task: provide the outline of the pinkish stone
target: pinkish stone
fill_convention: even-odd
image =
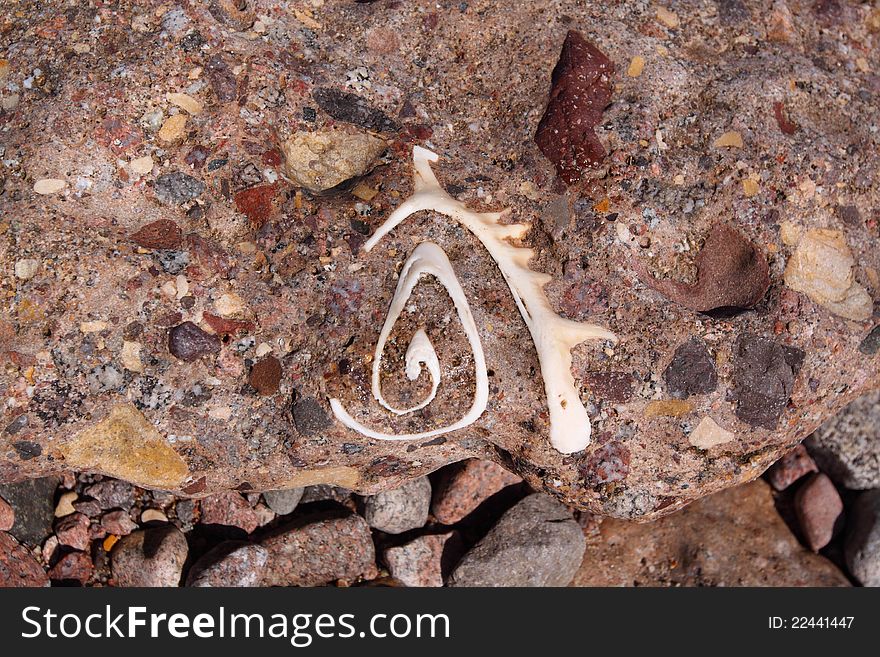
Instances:
[[[421,536],[401,546],[389,548],[384,552],[384,559],[393,578],[408,587],[443,587],[443,566],[445,561],[444,556],[449,539],[458,535],[456,531],[443,534]],[[454,544],[459,541],[453,541],[450,546]]]
[[[799,444],[792,450],[771,466],[767,473],[767,480],[776,491],[784,490],[807,473],[818,472],[818,468],[803,445]]]
[[[84,550],[88,548],[90,540],[89,526],[90,522],[88,517],[80,513],[73,513],[59,520],[56,525],[55,532],[60,544],[68,546],[78,550]]]
[[[246,500],[239,494],[235,492],[227,492],[205,498],[200,502],[201,510],[201,524],[206,525],[214,524],[237,527],[249,534],[255,530],[260,524],[260,515],[252,509]]]
[[[17,587],[44,587],[49,585],[49,579],[41,566],[29,551],[18,543],[12,536],[6,533],[0,532],[0,588]]]
[[[509,472],[493,462],[476,459],[471,459],[450,466],[442,474],[434,489],[432,512],[438,522],[445,524],[454,524],[476,509],[482,502],[504,488],[522,481],[520,477]]]
[[[92,575],[94,568],[92,561],[86,553],[77,551],[66,554],[51,568],[48,574],[49,578],[53,581],[77,581],[84,584]]]
[[[0,497],[0,531],[8,531],[14,524],[15,516],[13,508],[4,500]]]
[[[120,536],[124,536],[129,534],[137,528],[137,524],[131,519],[129,512],[122,510],[116,510],[104,514],[101,518],[101,524],[106,532]]]
[[[828,544],[842,524],[843,503],[832,481],[824,474],[819,473],[813,476],[799,488],[795,496],[795,511],[802,531],[807,544],[813,551],[817,552]]]
[[[369,579],[376,577],[375,553],[370,529],[365,520],[357,515],[352,514],[344,517],[323,518],[304,525],[300,522],[282,529],[276,534],[264,540],[261,544],[270,554],[262,582],[263,586],[316,586],[341,580],[352,581],[360,578]]]

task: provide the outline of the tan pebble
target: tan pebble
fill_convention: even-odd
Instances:
[[[673,183],[677,186],[681,186],[685,184],[685,179],[683,174],[677,174],[673,179]]]
[[[184,138],[188,117],[184,114],[177,114],[166,119],[159,131],[158,136],[161,141],[170,144],[180,141]]]
[[[356,185],[352,192],[353,195],[363,201],[368,202],[374,198],[378,194],[377,190],[362,182]]]
[[[744,145],[742,137],[740,133],[736,131],[728,131],[721,135],[714,143],[714,148],[723,148],[727,147],[736,148],[743,148]]]
[[[10,95],[0,98],[0,107],[5,110],[8,111],[14,110],[18,105],[20,100],[20,94],[10,94]]]
[[[225,421],[229,420],[232,415],[232,408],[228,406],[224,406],[211,409],[208,414],[211,418]]]
[[[751,179],[743,179],[742,183],[743,191],[746,197],[753,197],[759,193],[759,186],[757,182]]]
[[[143,372],[143,366],[140,355],[141,343],[134,341],[124,341],[122,349],[120,353],[120,361],[125,369],[134,372]]]
[[[237,294],[231,293],[224,294],[215,301],[215,308],[223,317],[230,317],[241,314],[245,309],[245,305],[243,301]]]
[[[84,54],[89,53],[91,49],[89,44],[83,43],[75,43],[72,47],[73,51],[78,54]]]
[[[39,268],[40,261],[35,259],[25,258],[17,261],[15,264],[14,270],[16,278],[23,280],[29,280],[35,276]]]
[[[148,174],[152,171],[154,164],[152,157],[148,155],[132,160],[129,165],[129,169],[133,172],[139,175],[144,175]]]
[[[626,74],[630,77],[638,77],[642,74],[645,64],[645,59],[639,55],[633,57],[627,70]]]
[[[35,182],[33,189],[37,194],[46,195],[55,194],[62,191],[66,186],[67,184],[64,180],[47,178],[48,179],[41,179]]]
[[[55,509],[54,514],[56,518],[59,518],[67,516],[75,512],[75,509],[72,504],[79,498],[75,491],[68,491],[61,495]]]
[[[863,72],[867,73],[871,72],[871,68],[867,60],[863,57],[857,57],[855,61],[858,68]]]
[[[689,442],[697,448],[705,450],[717,445],[726,443],[731,441],[734,437],[733,433],[722,428],[710,417],[706,416],[689,435]]]
[[[680,23],[678,16],[670,10],[664,7],[659,7],[656,12],[656,15],[659,21],[669,28],[673,29],[678,27]]]
[[[169,280],[162,285],[160,289],[163,294],[170,299],[175,299],[177,295],[177,287],[174,281]]]
[[[0,59],[0,83],[5,82],[9,74],[10,70],[10,62],[6,59]]]
[[[195,116],[201,113],[203,109],[203,107],[201,103],[187,94],[181,93],[167,93],[166,98],[169,102],[183,109],[191,115]]]
[[[647,406],[644,413],[646,418],[661,417],[679,417],[688,413],[692,410],[693,406],[689,401],[671,399],[669,400],[659,400],[651,401]]]
[[[143,511],[140,517],[140,523],[144,524],[155,521],[162,522],[168,522],[168,519],[165,513],[157,509],[148,509]]]
[[[188,75],[188,79],[193,80],[197,80],[201,75],[204,69],[200,66],[198,66],[189,71]]]
[[[101,321],[88,321],[80,323],[80,331],[85,334],[99,332],[105,330],[108,326],[107,322]]]
[[[270,345],[265,342],[261,342],[257,347],[255,351],[256,356],[259,358],[268,354],[271,353],[272,349]]]
[[[175,280],[177,292],[176,297],[179,300],[186,296],[189,292],[190,287],[187,279],[183,274],[178,274]]]

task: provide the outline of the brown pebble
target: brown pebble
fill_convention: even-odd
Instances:
[[[168,347],[173,356],[187,362],[192,362],[206,355],[218,353],[220,349],[220,341],[217,337],[207,333],[191,322],[185,322],[172,328],[169,332]]]
[[[131,235],[131,240],[140,246],[145,248],[156,249],[175,249],[182,241],[182,231],[175,222],[169,219],[161,219],[145,225]]]
[[[249,380],[250,385],[262,395],[271,395],[278,391],[282,372],[282,367],[280,361],[275,357],[270,355],[257,362],[251,369]]]

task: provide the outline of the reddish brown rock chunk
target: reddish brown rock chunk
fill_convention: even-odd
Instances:
[[[585,556],[572,586],[849,586],[847,579],[832,562],[803,548],[775,509],[771,489],[765,482],[758,480],[697,501],[675,514],[645,524],[615,519],[604,519],[597,531],[588,535]]]
[[[237,210],[246,215],[254,227],[261,227],[273,215],[275,199],[279,187],[275,184],[266,184],[243,190],[235,195],[235,202]]]
[[[218,353],[220,349],[220,340],[215,336],[210,335],[191,322],[185,322],[169,330],[168,346],[169,350],[175,357],[187,362],[192,362],[204,356]]]
[[[174,221],[167,219],[161,219],[145,225],[132,234],[130,238],[133,242],[144,248],[157,249],[173,249],[177,247],[181,244],[183,237],[182,231]]]
[[[132,520],[128,511],[122,509],[105,513],[101,518],[101,525],[106,532],[119,536],[124,536],[129,534],[137,528],[137,524]]]
[[[800,444],[774,464],[768,471],[767,480],[775,490],[780,491],[784,490],[805,475],[814,472],[818,472],[818,468],[804,446]]]
[[[579,181],[585,169],[599,165],[607,153],[593,130],[601,121],[603,111],[611,101],[611,78],[614,68],[613,63],[597,48],[577,32],[572,30],[566,36],[559,59],[551,74],[551,90],[547,108],[538,126],[534,139],[540,150],[554,165],[559,176],[565,183],[570,185]]]
[[[44,587],[49,585],[49,579],[43,569],[30,552],[18,543],[13,537],[6,533],[0,531],[0,588],[19,587]]]
[[[785,134],[791,135],[797,131],[797,125],[790,121],[785,110],[783,102],[775,102],[773,106],[775,118],[779,129]]]
[[[249,383],[260,395],[272,395],[278,391],[282,374],[282,367],[280,361],[273,356],[268,356],[254,364],[251,370],[249,378]]]
[[[817,552],[828,544],[836,533],[842,528],[843,512],[843,503],[838,492],[831,480],[824,474],[820,473],[813,476],[799,488],[795,496],[795,511],[806,542],[813,551]]]
[[[265,586],[316,586],[340,580],[350,582],[361,578],[370,579],[376,576],[375,551],[369,527],[364,519],[354,514],[339,518],[323,518],[307,524],[295,523],[263,541],[262,545],[270,553],[262,583]]]
[[[431,511],[438,522],[449,525],[453,524],[463,519],[487,499],[504,488],[522,482],[521,478],[490,461],[471,459],[447,467],[441,474],[435,486]]]
[[[592,486],[624,480],[629,474],[631,455],[629,450],[618,441],[612,441],[598,447],[585,456],[579,468],[580,473],[587,485]]]
[[[765,258],[758,248],[729,225],[721,223],[713,227],[694,263],[697,269],[697,282],[692,285],[668,279],[660,280],[653,276],[641,260],[635,259],[633,264],[636,272],[645,283],[673,301],[693,310],[705,312],[720,308],[751,308],[762,299],[770,285],[769,268]]]
[[[249,332],[254,330],[255,326],[253,322],[242,320],[229,319],[218,316],[208,312],[203,312],[203,319],[217,335],[235,335],[241,332]]]
[[[626,402],[632,397],[634,382],[633,377],[626,372],[611,371],[607,372],[590,372],[585,375],[585,383],[595,397],[601,400],[618,403]]]
[[[84,550],[88,548],[90,543],[89,528],[90,522],[88,517],[81,513],[76,512],[60,519],[55,528],[55,533],[61,545],[65,545],[78,550]]]
[[[237,527],[249,534],[255,530],[260,524],[260,519],[257,513],[238,492],[228,492],[207,497],[201,500],[200,504],[201,512],[201,524],[208,525],[212,524]]]
[[[94,570],[94,566],[92,561],[86,553],[77,551],[66,554],[50,569],[48,575],[51,580],[59,582],[75,581],[82,584],[88,581]]]

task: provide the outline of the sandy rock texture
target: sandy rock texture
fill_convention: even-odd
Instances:
[[[0,21],[0,482],[82,469],[189,496],[330,484],[372,495],[467,457],[490,459],[572,506],[616,518],[653,518],[756,476],[849,402],[880,385],[876,302],[880,294],[878,105],[880,90],[880,15],[867,3],[783,0],[663,3],[662,21],[653,3],[499,2],[248,0],[244,11],[229,3],[122,0],[110,6],[18,2]],[[407,219],[367,255],[360,247],[412,190],[411,149],[418,144],[439,153],[436,176],[452,195],[477,210],[511,209],[511,219],[533,225],[521,244],[535,250],[530,267],[551,277],[544,291],[557,314],[613,330],[619,343],[588,342],[574,348],[572,373],[593,426],[593,442],[580,453],[561,455],[548,442],[548,403],[533,342],[498,268],[474,236],[443,217],[424,212]],[[476,423],[455,433],[417,442],[379,442],[345,429],[329,412],[331,396],[379,430],[420,431],[452,423],[466,412],[475,388],[473,358],[449,297],[430,277],[417,287],[387,344],[382,375],[387,399],[400,406],[416,404],[430,389],[426,373],[414,384],[401,375],[409,337],[424,327],[440,357],[443,381],[434,403],[405,419],[394,419],[372,399],[369,380],[374,346],[402,265],[417,244],[429,238],[446,251],[470,303],[490,370],[489,407]],[[590,100],[588,118],[566,104],[553,109],[539,147],[533,140],[551,95],[551,76],[569,31],[572,57],[552,82],[559,103]],[[589,77],[589,85],[566,82],[566,71]]]

